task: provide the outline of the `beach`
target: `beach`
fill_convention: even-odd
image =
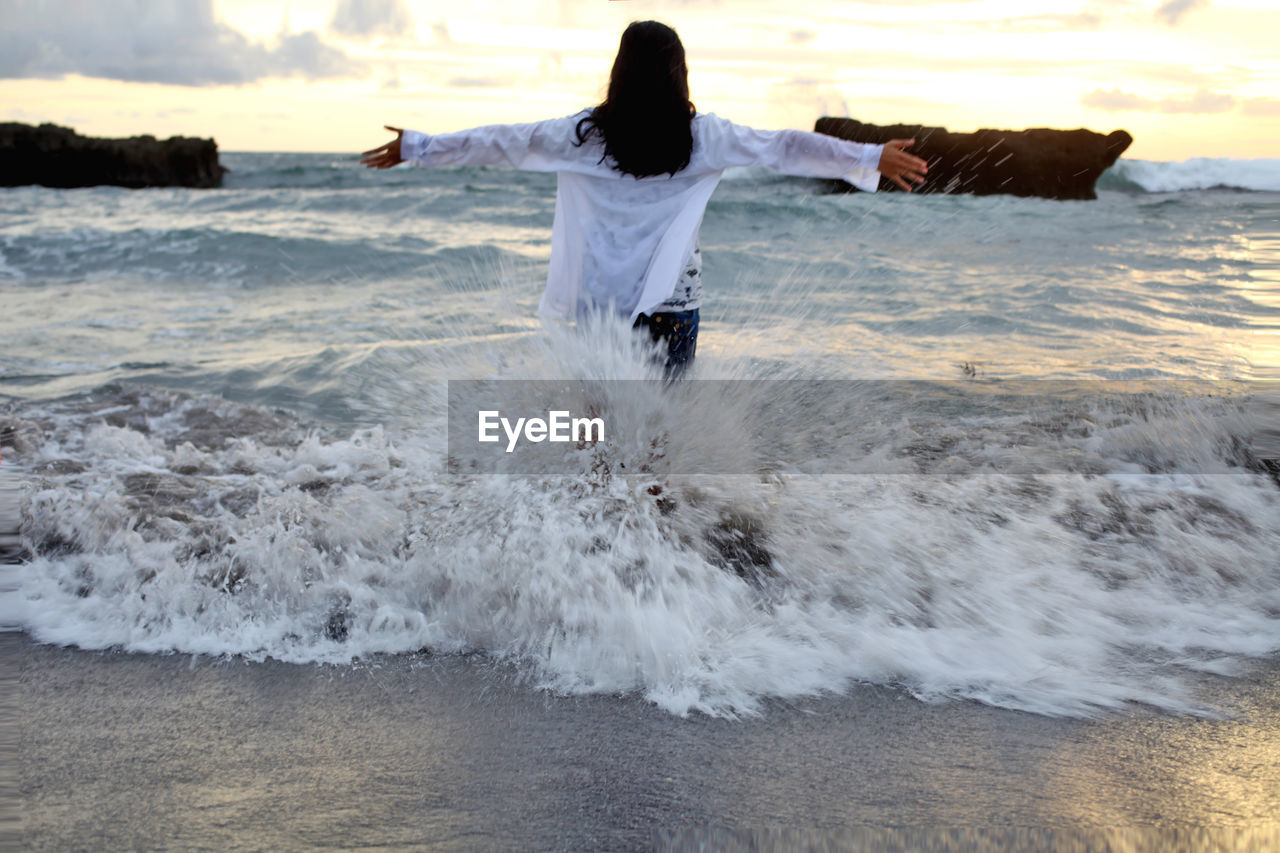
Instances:
[[[1269,849],[1280,837],[1280,669],[1264,663],[1247,677],[1213,685],[1225,708],[1219,718],[1173,717],[1138,708],[1089,720],[1053,718],[965,703],[922,703],[892,688],[861,685],[838,697],[771,703],[757,717],[735,720],[672,716],[632,696],[563,696],[532,689],[510,669],[476,658],[398,657],[342,667],[76,651],[46,647],[8,636],[5,655],[18,661],[16,697],[21,843],[31,849],[108,848],[292,849],[297,847],[524,849],[689,849],[698,842],[761,849],[911,842],[921,849],[1007,849],[1024,845],[1097,850],[1104,842],[1155,851],[1179,840],[1188,849]]]

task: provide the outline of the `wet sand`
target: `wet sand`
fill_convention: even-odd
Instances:
[[[483,658],[397,658],[342,667],[89,652],[37,645],[20,634],[2,637],[10,736],[16,746],[17,842],[36,849],[393,847],[460,849],[1107,849],[1275,849],[1280,842],[1280,665],[1269,661],[1243,679],[1206,678],[1201,689],[1226,714],[1218,719],[1165,716],[1138,708],[1096,720],[1056,719],[965,703],[926,704],[889,688],[864,686],[838,697],[768,705],[764,717],[736,721],[674,717],[635,697],[550,695]]]

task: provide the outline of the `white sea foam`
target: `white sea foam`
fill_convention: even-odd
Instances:
[[[1153,161],[1121,159],[1109,170],[1115,177],[1136,185],[1147,192],[1168,192],[1217,188],[1231,188],[1259,191],[1280,191],[1280,159],[1270,158],[1246,159],[1218,158],[1193,158],[1183,161]]]
[[[569,692],[638,692],[672,713],[752,714],[763,699],[839,691],[858,681],[898,685],[925,699],[964,698],[1049,714],[1088,714],[1136,700],[1179,712],[1202,708],[1179,675],[1191,668],[1221,673],[1280,648],[1279,491],[1260,473],[1203,473],[1237,434],[1257,427],[1217,400],[1172,402],[1173,409],[1093,412],[1084,430],[997,418],[991,431],[1042,436],[1034,452],[1087,458],[1082,471],[1030,476],[997,473],[1005,451],[926,418],[850,426],[848,453],[866,445],[865,474],[669,477],[640,474],[654,436],[636,434],[603,459],[586,455],[575,475],[517,478],[446,473],[437,416],[422,418],[417,428],[322,435],[266,412],[217,400],[136,389],[27,413],[55,427],[47,433],[15,425],[39,474],[27,493],[25,536],[38,557],[19,569],[21,626],[41,641],[86,647],[339,662],[380,653],[481,651],[512,662],[546,686]],[[597,378],[636,376],[634,342],[552,335],[524,351],[520,369],[558,371],[591,351]],[[752,453],[740,406],[729,400],[694,411],[703,422],[657,423],[675,453],[683,437],[734,453]],[[1097,474],[1092,466],[1143,469],[1124,460],[1158,460],[1171,425],[1185,425],[1184,440],[1166,473]],[[906,451],[929,457],[946,473],[903,473]],[[440,412],[440,395],[420,387],[414,392],[424,412]],[[796,412],[795,429],[814,429]]]

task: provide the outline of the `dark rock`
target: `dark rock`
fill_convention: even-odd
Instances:
[[[759,521],[748,516],[734,513],[724,515],[717,524],[706,531],[707,542],[712,546],[708,561],[721,568],[730,570],[752,585],[759,587],[768,579],[777,576],[772,555],[767,546],[767,538],[762,525]]]
[[[351,624],[351,617],[349,611],[351,600],[349,595],[342,593],[333,600],[324,628],[324,635],[327,639],[337,642],[345,642],[349,636]]]
[[[226,169],[219,164],[215,140],[177,137],[162,141],[149,136],[120,139],[100,139],[80,136],[71,129],[51,124],[36,127],[18,123],[0,123],[0,186],[39,185],[58,188],[110,185],[134,188],[172,186],[207,188],[220,186]]]
[[[1106,136],[1086,129],[1062,130],[1039,128],[1017,131],[983,129],[972,133],[951,133],[944,128],[915,125],[871,126],[851,119],[823,117],[816,122],[815,131],[856,142],[883,143],[893,139],[916,139],[915,145],[907,150],[929,162],[927,180],[914,191],[928,193],[1006,194],[1057,199],[1095,199],[1095,181],[1132,144],[1132,136],[1120,129]],[[893,191],[900,189],[882,175],[879,189]],[[845,182],[832,182],[843,189],[853,189]]]

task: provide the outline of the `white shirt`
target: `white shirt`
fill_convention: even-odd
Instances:
[[[597,136],[576,147],[576,124],[590,112],[585,110],[576,115],[527,124],[495,125],[435,135],[406,130],[401,141],[401,157],[421,166],[509,165],[518,169],[557,172],[558,183],[547,286],[539,310],[544,314],[568,320],[594,308],[606,308],[633,320],[669,299],[696,244],[706,204],[727,167],[765,165],[790,175],[823,178],[841,178],[867,192],[876,190],[882,146],[849,142],[830,136],[796,130],[764,131],[738,125],[711,114],[696,114],[691,123],[693,145],[689,164],[674,176],[662,175],[638,179],[615,170],[612,158],[601,162],[603,144]]]

